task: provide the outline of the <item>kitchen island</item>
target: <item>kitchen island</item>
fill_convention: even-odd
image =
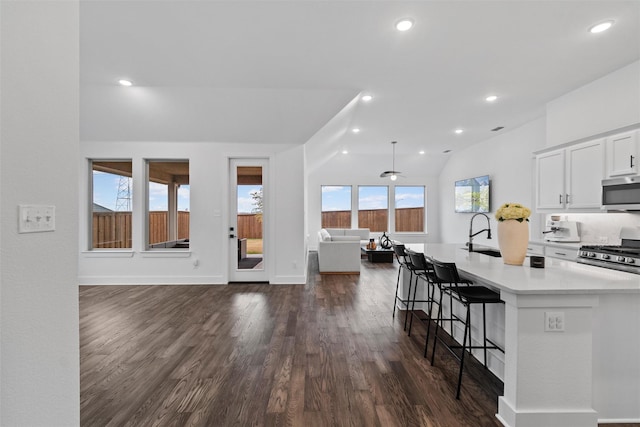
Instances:
[[[461,274],[478,283],[498,290],[505,305],[503,314],[494,315],[490,324],[499,336],[494,338],[505,345],[504,366],[497,374],[504,382],[504,395],[499,398],[497,416],[504,425],[512,427],[597,426],[598,422],[640,422],[640,276],[546,257],[546,268],[531,268],[527,258],[523,266],[504,265],[502,259],[463,250],[464,244],[406,244],[407,248],[445,262],[455,262]]]

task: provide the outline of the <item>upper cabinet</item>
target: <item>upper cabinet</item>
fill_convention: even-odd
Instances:
[[[565,165],[565,150],[563,149],[540,154],[536,158],[536,205],[538,209],[564,209],[564,183],[565,175],[564,171]]]
[[[595,140],[540,154],[536,156],[536,207],[540,210],[564,210],[599,211],[601,204],[601,182],[604,177],[604,140]]]
[[[607,159],[607,177],[611,178],[621,176],[638,174],[638,169],[637,165],[638,161],[637,155],[638,151],[638,131],[632,131],[608,137],[606,141]]]

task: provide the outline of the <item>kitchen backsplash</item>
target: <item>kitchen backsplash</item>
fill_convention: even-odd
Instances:
[[[560,215],[562,219],[578,222],[579,232],[582,243],[589,244],[597,244],[616,245],[620,244],[620,240],[619,236],[621,227],[640,227],[640,213],[618,212],[611,212],[609,213],[577,214],[557,213],[552,215]],[[549,220],[551,215],[546,215],[546,220]]]

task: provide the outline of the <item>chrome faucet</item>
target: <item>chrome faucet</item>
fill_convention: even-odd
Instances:
[[[482,213],[477,213],[473,215],[470,221],[469,240],[467,244],[469,253],[473,251],[473,247],[472,242],[473,237],[487,230],[487,239],[491,239],[490,219],[486,214]],[[477,232],[473,234],[473,220],[479,215],[483,216],[487,219],[488,227]]]

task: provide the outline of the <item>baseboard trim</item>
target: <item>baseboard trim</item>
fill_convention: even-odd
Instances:
[[[306,284],[307,279],[306,275],[297,275],[295,276],[275,276],[270,280],[270,284],[275,285],[290,285],[294,284],[295,285],[302,284],[302,285]]]
[[[80,286],[87,285],[225,285],[226,283],[222,276],[78,276],[78,282]]]

